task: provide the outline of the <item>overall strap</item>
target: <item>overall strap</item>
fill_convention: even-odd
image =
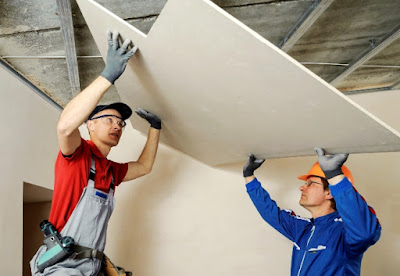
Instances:
[[[93,157],[93,155],[91,155],[91,166],[89,175],[88,184],[87,186],[90,187],[88,186],[94,187],[94,181],[96,173],[95,165],[95,161]]]
[[[94,186],[94,181],[96,173],[95,162],[94,158],[93,157],[93,153],[91,156],[91,166],[89,176],[88,183],[88,187],[90,184],[93,188]],[[111,180],[110,189],[113,189],[114,191],[114,179],[113,172],[111,172]]]
[[[111,168],[111,178],[110,189],[113,189],[114,191],[114,179],[112,167]]]

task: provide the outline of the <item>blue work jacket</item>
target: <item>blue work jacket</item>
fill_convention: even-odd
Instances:
[[[291,276],[318,275],[328,276],[333,275],[337,276],[346,275],[360,275],[361,262],[363,255],[367,248],[377,242],[381,233],[381,227],[374,211],[354,188],[348,179],[344,178],[339,184],[330,187],[330,191],[336,202],[337,211],[315,219],[305,218],[296,215],[290,210],[281,210],[262,187],[260,182],[255,179],[246,185],[247,191],[262,218],[283,235],[293,242],[291,269]]]

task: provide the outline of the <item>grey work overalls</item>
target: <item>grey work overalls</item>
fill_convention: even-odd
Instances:
[[[96,249],[103,252],[105,247],[106,235],[108,222],[114,208],[115,200],[113,196],[114,192],[112,183],[108,194],[94,188],[94,175],[89,181],[82,194],[77,205],[71,215],[61,233],[62,236],[69,236],[73,238],[76,244],[87,247]],[[76,254],[75,252],[68,258],[47,268],[41,274],[38,269],[37,265],[39,258],[46,251],[47,247],[43,244],[30,262],[32,275],[38,276],[47,275],[57,276],[58,275],[77,275],[81,276],[93,275],[97,275],[101,267],[101,260],[94,258],[73,259]],[[95,173],[95,164],[92,156],[91,174]]]

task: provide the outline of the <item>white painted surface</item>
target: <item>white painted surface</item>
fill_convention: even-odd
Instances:
[[[136,276],[242,276],[289,275],[292,244],[261,219],[246,193],[241,173],[243,162],[234,164],[213,168],[173,149],[162,145],[159,150],[153,170],[149,175],[130,182],[123,183],[116,191],[116,208],[109,227],[106,252],[116,264],[134,270]],[[0,70],[1,90],[0,125],[2,129],[1,142],[1,171],[2,175],[0,203],[0,234],[2,246],[7,249],[0,252],[0,263],[2,275],[22,275],[22,190],[23,180],[48,188],[52,187],[54,162],[58,150],[56,134],[56,124],[59,113],[10,75]],[[362,276],[399,275],[400,247],[398,211],[400,207],[400,170],[400,153],[351,154],[346,164],[353,172],[357,189],[376,210],[383,227],[383,233],[380,241],[366,252],[362,267]],[[255,174],[282,208],[293,208],[300,215],[308,215],[298,204],[300,181],[295,177],[305,173],[316,160],[315,156],[268,160]],[[377,93],[373,95],[358,95],[356,101],[387,122],[399,122],[395,107],[396,95]],[[143,135],[128,125],[118,146],[111,151],[110,159],[120,162],[137,159],[146,140]],[[84,125],[80,132],[86,136],[87,132]],[[385,106],[394,112],[386,112]]]
[[[209,1],[205,0],[182,1],[178,0],[169,0],[147,37],[136,29],[91,0],[77,0],[103,57],[107,54],[106,29],[118,30],[124,39],[129,38],[141,49],[129,62],[125,72],[116,83],[121,99],[134,107],[142,107],[156,113],[164,120],[162,142],[210,165],[245,161],[249,152],[267,158],[314,155],[313,146],[325,147],[329,152],[375,152],[400,150],[400,138],[398,133],[364,110],[283,52]],[[144,133],[148,125],[133,116],[132,126]]]
[[[58,146],[56,134],[56,125],[60,112],[46,102],[29,88],[0,66],[0,126],[1,130],[0,141],[0,171],[2,176],[0,185],[1,189],[0,196],[0,243],[3,249],[0,253],[1,275],[22,275],[23,245],[23,187],[26,182],[52,189],[54,176],[54,162],[57,156]]]
[[[373,93],[367,93],[350,95],[349,98],[376,116],[381,120],[392,127],[400,133],[400,118],[399,114],[400,100],[400,90],[394,90],[392,91],[385,91]]]

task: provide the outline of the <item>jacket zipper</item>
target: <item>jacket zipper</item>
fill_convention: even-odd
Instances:
[[[300,267],[298,271],[297,276],[300,276],[300,274],[304,260],[307,252],[307,248],[310,241],[313,235],[315,229],[315,225],[314,225],[311,230],[311,233],[306,245],[306,248],[304,252],[303,257],[301,262]]]

